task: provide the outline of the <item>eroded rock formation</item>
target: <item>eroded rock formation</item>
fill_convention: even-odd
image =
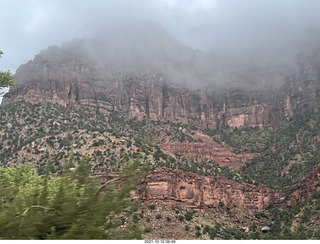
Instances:
[[[216,178],[211,178],[198,175],[194,173],[187,172],[165,168],[158,168],[153,171],[149,172],[148,176],[139,184],[137,191],[132,192],[132,197],[149,200],[170,200],[190,207],[199,208],[204,208],[212,206],[218,206],[220,202],[230,207],[239,205],[247,207],[254,207],[260,209],[265,207],[272,203],[280,207],[290,207],[306,200],[311,196],[313,192],[320,191],[320,165],[307,175],[303,181],[293,186],[289,194],[285,197],[281,192],[264,185],[252,185],[244,183],[239,183],[222,177]]]
[[[240,205],[250,207],[255,207],[259,209],[267,206],[271,203],[279,204],[282,201],[281,194],[277,191],[266,186],[262,185],[254,186],[256,185],[243,184],[220,177],[219,179],[215,179],[198,175],[193,173],[165,168],[158,168],[150,173],[140,184],[139,189],[132,195],[144,199],[174,200],[190,207],[203,207],[218,206],[221,201],[228,206]]]

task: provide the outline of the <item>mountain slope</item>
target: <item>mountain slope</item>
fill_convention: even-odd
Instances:
[[[120,35],[106,36],[102,39],[81,39],[42,51],[31,61],[21,66],[16,73],[17,86],[12,88],[0,108],[0,161],[4,167],[19,165],[30,161],[35,164],[39,175],[44,176],[48,170],[56,177],[60,178],[65,170],[72,171],[80,167],[80,162],[85,159],[90,166],[93,177],[99,177],[105,181],[100,184],[114,183],[116,189],[121,187],[121,172],[129,160],[143,165],[150,165],[152,170],[137,184],[138,189],[130,195],[138,201],[138,206],[129,206],[140,212],[131,217],[134,223],[140,222],[145,228],[145,236],[149,238],[257,239],[290,238],[318,238],[319,218],[310,218],[310,213],[319,214],[318,204],[319,180],[319,118],[320,51],[301,53],[298,58],[297,68],[284,73],[280,70],[269,73],[267,68],[258,71],[255,67],[240,70],[237,74],[231,71],[232,81],[242,81],[236,86],[231,85],[226,77],[226,86],[215,83],[226,70],[219,70],[214,62],[204,54],[180,45],[159,28],[127,32],[127,39]],[[281,84],[263,89],[266,81],[274,79]],[[119,217],[125,223],[125,210],[119,209]],[[195,86],[186,86],[190,79]],[[124,195],[129,198],[127,187]],[[256,79],[258,86],[252,85]]]

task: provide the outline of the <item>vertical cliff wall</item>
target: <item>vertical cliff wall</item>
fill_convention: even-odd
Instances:
[[[139,119],[147,118],[154,120],[190,123],[200,128],[208,128],[212,129],[224,127],[251,127],[275,124],[295,116],[299,116],[309,112],[319,112],[319,80],[320,60],[316,54],[301,57],[297,66],[297,72],[289,75],[285,78],[284,85],[266,89],[261,88],[256,90],[249,86],[245,88],[216,88],[214,85],[205,89],[198,89],[172,85],[173,83],[172,76],[167,76],[163,73],[126,71],[100,64],[68,52],[58,47],[52,47],[42,52],[31,61],[21,66],[16,73],[17,86],[12,88],[9,94],[5,96],[3,103],[7,103],[21,99],[34,103],[43,102],[50,102],[78,108],[86,108],[94,112],[99,112],[108,116],[112,111],[131,119]],[[260,78],[265,80],[268,74]],[[193,80],[195,84],[202,80]]]
[[[86,108],[94,112],[99,112],[108,116],[112,111],[131,119],[135,118],[139,120],[146,118],[154,120],[190,123],[202,128],[219,128],[223,126],[236,127],[245,127],[267,125],[271,123],[272,105],[265,102],[256,94],[251,94],[241,90],[236,90],[220,94],[214,90],[195,90],[172,86],[164,74],[149,74],[141,75],[117,72],[113,70],[109,70],[105,67],[89,65],[79,60],[68,59],[58,65],[51,63],[40,56],[36,56],[34,60],[29,62],[18,69],[16,74],[17,86],[10,89],[10,93],[4,98],[3,104],[20,99],[33,103],[46,102],[57,103],[64,106],[72,106],[78,108]]]

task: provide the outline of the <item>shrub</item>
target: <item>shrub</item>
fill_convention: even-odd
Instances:
[[[220,201],[218,205],[220,207],[224,207],[225,206],[224,202]]]
[[[191,221],[193,217],[193,213],[191,212],[187,212],[184,216],[187,221]]]
[[[184,221],[184,216],[183,215],[179,215],[178,218],[180,221]]]
[[[152,228],[150,227],[146,227],[144,231],[146,233],[148,233],[152,231]]]
[[[152,210],[156,209],[155,208],[155,206],[156,205],[153,204],[149,205],[149,209]]]

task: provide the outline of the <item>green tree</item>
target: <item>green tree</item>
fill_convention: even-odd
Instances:
[[[150,166],[140,164],[138,160],[128,163],[118,179],[103,186],[106,191],[102,192],[101,183],[97,178],[89,175],[88,159],[82,159],[75,170],[57,178],[52,176],[48,171],[45,177],[39,176],[33,164],[29,163],[7,168],[0,167],[0,239],[141,239],[142,229],[138,221],[127,224],[126,228],[119,228],[122,222],[117,220],[116,216],[123,215],[128,217],[138,209],[137,204],[130,199],[130,192],[145,175]]]
[[[0,95],[3,95],[5,93],[5,89],[3,88],[7,88],[13,85],[14,83],[14,81],[13,77],[9,71],[0,71]],[[0,58],[3,53],[0,49]]]

